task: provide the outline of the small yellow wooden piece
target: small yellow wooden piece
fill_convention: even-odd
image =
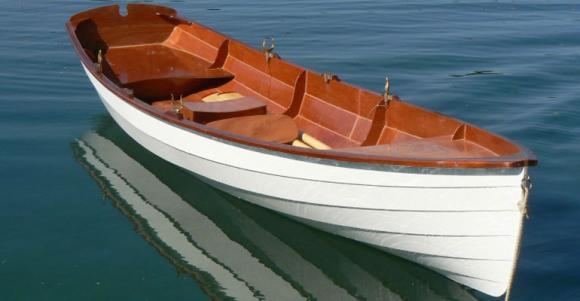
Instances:
[[[218,92],[209,95],[201,99],[205,102],[218,102],[236,99],[241,98],[244,96],[236,92],[226,92],[222,93]]]
[[[301,138],[302,141],[308,145],[315,149],[323,150],[327,150],[331,149],[331,147],[322,142],[315,138],[305,133],[302,133]]]
[[[299,140],[294,140],[292,143],[293,146],[305,148],[313,148],[303,142]]]

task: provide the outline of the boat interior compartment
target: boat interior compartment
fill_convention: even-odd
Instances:
[[[438,113],[431,112],[402,101],[396,95],[387,97],[343,82],[337,76],[317,73],[285,61],[275,54],[272,47],[260,51],[196,23],[187,22],[169,8],[153,5],[128,4],[126,16],[121,15],[116,5],[85,12],[72,17],[70,23],[85,55],[103,75],[133,98],[150,105],[152,110],[163,113],[174,111],[175,123],[181,118],[233,133],[267,141],[328,151],[413,158],[483,158],[506,156],[520,151],[519,146],[491,133]],[[276,129],[285,132],[278,137],[270,132]],[[267,132],[264,128],[264,123],[272,127]],[[262,115],[276,117],[250,117]]]

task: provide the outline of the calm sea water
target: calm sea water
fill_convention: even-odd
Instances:
[[[0,1],[0,261],[0,300],[188,300],[261,298],[265,299],[372,300],[490,300],[418,266],[350,241],[321,233],[216,191],[144,150],[123,133],[108,116],[81,69],[64,30],[64,21],[73,13],[112,1]],[[531,170],[534,185],[513,300],[580,300],[580,6],[576,1],[292,1],[284,4],[273,1],[154,1],[176,7],[181,14],[257,47],[264,36],[275,36],[280,56],[315,70],[335,72],[345,80],[380,92],[386,74],[391,78],[394,92],[408,101],[462,119],[502,134],[532,149],[540,158],[540,166]]]

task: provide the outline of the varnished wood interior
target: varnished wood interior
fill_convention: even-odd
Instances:
[[[120,16],[118,6],[108,6],[87,11],[73,16],[67,26],[76,49],[88,69],[111,90],[130,103],[151,114],[182,126],[237,142],[283,152],[348,161],[395,164],[411,166],[454,167],[513,167],[537,164],[531,152],[499,136],[449,117],[417,107],[394,97],[387,107],[380,106],[383,96],[335,79],[328,81],[320,74],[275,57],[267,59],[264,53],[201,25],[186,21],[169,8],[153,5],[129,4],[126,16]],[[333,149],[329,150],[308,149],[243,136],[206,126],[201,122],[171,112],[177,98],[182,97],[184,102],[200,102],[203,97],[218,92],[235,92],[266,104],[265,114],[272,115],[284,114],[292,118],[299,130],[315,137]]]

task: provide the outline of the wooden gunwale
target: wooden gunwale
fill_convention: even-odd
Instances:
[[[172,124],[176,126],[244,145],[261,148],[277,152],[295,155],[350,162],[375,164],[394,165],[414,167],[449,168],[513,168],[537,165],[537,159],[531,151],[495,133],[491,135],[503,140],[515,147],[517,151],[512,154],[491,157],[461,158],[437,158],[403,157],[360,153],[344,152],[339,149],[331,150],[320,150],[296,147],[288,145],[264,141],[235,134],[196,123],[167,114],[147,104],[127,93],[125,89],[117,85],[103,74],[85,52],[75,32],[76,26],[72,24],[72,20],[76,15],[67,21],[66,28],[75,50],[80,57],[81,62],[96,79],[115,95],[140,110],[156,118]],[[239,41],[201,24],[187,21],[201,28],[221,35],[230,41],[234,41],[254,50],[258,51]],[[486,133],[488,132],[470,124],[435,112],[439,116],[459,122],[463,126],[468,126]],[[348,85],[359,90],[358,94],[365,92],[375,96],[381,96],[377,93],[354,85]],[[173,11],[175,19],[186,20],[178,15],[173,9],[157,6],[157,7]],[[310,71],[285,60],[285,62],[306,72]],[[419,108],[418,107],[405,103],[408,107]],[[401,101],[397,96],[393,101]]]

